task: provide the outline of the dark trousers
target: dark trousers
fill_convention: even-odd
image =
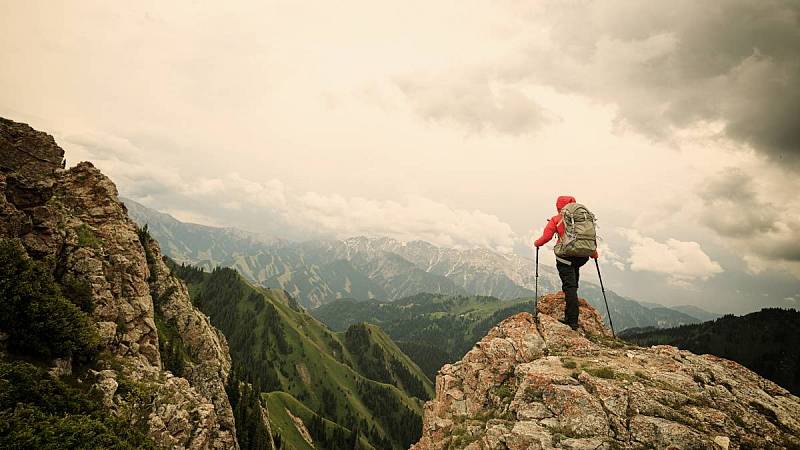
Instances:
[[[577,326],[579,314],[578,298],[577,293],[578,288],[580,267],[587,263],[589,257],[557,257],[556,265],[562,284],[562,289],[565,294],[565,323]],[[568,264],[559,260],[570,262]]]

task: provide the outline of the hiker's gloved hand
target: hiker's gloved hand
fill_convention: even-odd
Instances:
[[[600,258],[599,257],[599,255],[596,249],[591,256],[591,258],[596,259]]]

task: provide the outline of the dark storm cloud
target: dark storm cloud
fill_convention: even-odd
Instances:
[[[703,14],[698,22],[679,35],[680,43],[675,56],[679,69],[678,75],[683,77],[685,82],[706,85],[705,81],[720,80],[712,91],[696,93],[680,104],[676,104],[671,112],[672,117],[694,116],[709,119],[721,118],[727,122],[726,131],[729,136],[748,142],[774,160],[787,163],[797,170],[800,160],[800,62],[800,1],[759,1],[719,2],[716,8],[699,10]],[[707,109],[700,105],[718,105]]]
[[[775,259],[797,262],[800,262],[800,243],[797,242],[796,237],[800,231],[800,227],[794,227],[795,234],[794,238],[788,239],[782,242],[776,242],[766,246],[762,254],[765,256],[769,256]]]
[[[438,77],[417,76],[397,82],[399,87],[412,101],[417,112],[428,119],[450,119],[476,130],[492,127],[501,132],[516,134],[532,130],[546,122],[546,114],[533,102],[515,91],[499,96],[488,87],[493,83],[503,86],[517,86],[521,83],[551,86],[565,93],[576,93],[616,105],[619,125],[632,127],[654,138],[668,140],[676,130],[700,123],[718,123],[724,136],[751,147],[785,168],[800,170],[800,0],[656,1],[625,0],[592,2],[558,0],[550,2],[510,2],[524,19],[506,39],[527,42],[516,51],[476,67],[461,68],[459,72]],[[547,39],[540,33],[529,33],[533,30],[546,30]]]
[[[726,136],[750,145],[774,161],[794,169],[800,169],[800,17],[800,1],[731,0],[727,1],[647,2],[617,1],[582,5],[558,14],[551,34],[555,48],[547,55],[535,50],[528,64],[535,78],[569,89],[578,89],[591,96],[599,96],[618,104],[620,117],[626,122],[649,134],[659,137],[669,137],[673,127],[684,127],[700,121],[723,121]],[[543,56],[551,63],[544,66],[556,70],[536,71],[532,66],[541,66]]]

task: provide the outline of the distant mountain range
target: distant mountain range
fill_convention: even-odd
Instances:
[[[680,305],[670,307],[671,309],[679,311],[691,316],[699,319],[704,322],[714,320],[722,316],[722,314],[714,313],[692,305]]]
[[[273,239],[231,228],[219,228],[181,222],[169,215],[148,208],[131,200],[124,199],[131,217],[141,226],[148,225],[150,233],[161,243],[164,253],[176,260],[208,269],[218,266],[232,267],[251,280],[265,287],[283,289],[305,307],[312,309],[340,299],[391,301],[421,293],[490,296],[505,300],[534,296],[535,278],[535,261],[513,254],[503,254],[487,249],[456,249],[439,247],[423,241],[404,242],[389,238],[356,237],[343,240],[324,240],[293,242]],[[701,322],[704,317],[714,315],[697,308],[680,310],[659,306],[650,307],[606,290],[615,327],[619,329],[653,326],[662,328]],[[540,265],[539,293],[560,291],[560,281],[554,268]],[[605,308],[599,286],[583,281],[579,293],[605,315]]]

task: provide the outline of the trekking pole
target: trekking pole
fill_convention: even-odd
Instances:
[[[538,271],[539,251],[539,247],[536,247],[536,255],[535,278],[535,289],[534,312],[534,319],[537,320],[538,316]]]
[[[616,337],[610,313],[604,288],[601,275],[600,273],[599,264],[595,257],[595,262],[599,279],[604,300],[606,308],[613,337]]]

